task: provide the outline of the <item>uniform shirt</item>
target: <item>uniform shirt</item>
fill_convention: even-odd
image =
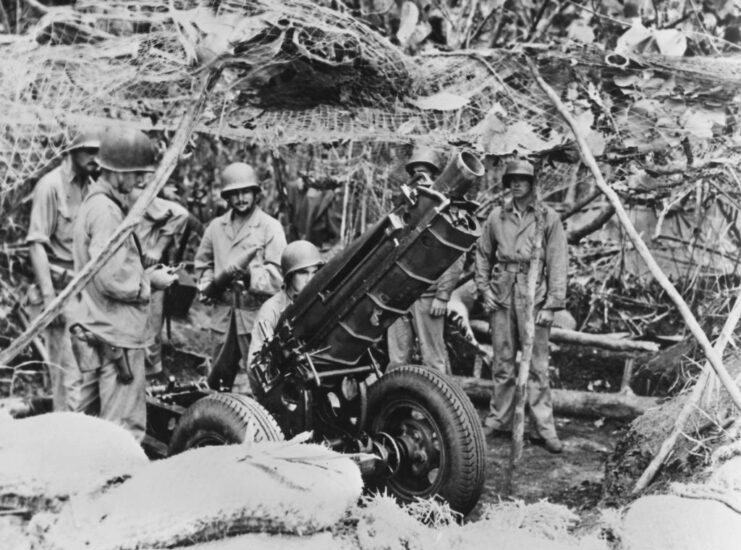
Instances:
[[[432,297],[445,302],[449,301],[451,295],[456,286],[464,267],[465,257],[464,253],[441,275],[439,279],[428,288],[422,295],[424,297]]]
[[[536,207],[544,215],[543,254],[543,271],[540,275],[536,289],[534,305],[546,309],[563,309],[565,305],[568,259],[567,238],[559,216],[553,209],[540,202],[528,204],[524,212],[519,212],[511,200],[501,206],[495,207],[487,218],[477,245],[475,274],[477,287],[482,294],[487,288],[493,291],[496,303],[501,308],[509,308],[513,290],[516,302],[525,302],[527,294],[527,275],[529,262],[534,248]],[[519,271],[508,269],[518,264],[523,268]]]
[[[174,236],[180,233],[184,228],[188,222],[189,214],[188,210],[179,203],[158,197],[156,197],[146,210],[143,219],[137,226],[135,230],[144,251],[153,249],[161,236]]]
[[[35,187],[26,243],[38,242],[44,244],[51,262],[66,268],[71,268],[73,261],[73,235],[74,223],[83,200],[87,193],[90,181],[87,177],[81,185],[77,182],[73,171],[71,158],[67,155],[62,164],[41,178]]]
[[[195,257],[195,268],[200,274],[199,280],[202,287],[214,279],[215,275],[222,273],[231,260],[242,255],[250,248],[259,247],[258,252],[248,265],[250,278],[249,288],[239,297],[243,307],[234,310],[238,335],[251,333],[256,312],[265,300],[279,291],[282,284],[282,275],[279,267],[281,254],[286,245],[286,238],[280,222],[257,207],[239,230],[234,227],[231,210],[211,222],[206,229]],[[225,296],[214,305],[212,317],[212,329],[218,332],[227,332],[229,320],[231,292],[225,292]]]
[[[255,355],[262,347],[265,341],[272,337],[279,319],[283,312],[292,302],[292,300],[283,288],[278,293],[273,296],[261,306],[255,318],[254,325],[252,330],[247,362],[248,368],[252,368],[252,362]]]
[[[132,234],[100,269],[78,296],[77,310],[71,322],[79,324],[111,345],[126,348],[142,348],[152,344],[154,335],[148,322],[150,283],[141,261],[140,253]],[[114,201],[122,199],[107,181],[100,179],[91,186],[89,194],[80,208],[74,228],[74,239],[73,254],[75,271],[79,271],[90,259],[102,251],[124,218],[124,212]]]

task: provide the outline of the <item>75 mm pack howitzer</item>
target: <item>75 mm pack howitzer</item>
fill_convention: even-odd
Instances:
[[[478,415],[462,389],[446,375],[420,364],[383,369],[377,348],[388,328],[479,238],[480,226],[472,212],[477,205],[465,199],[466,192],[484,172],[482,164],[473,154],[462,152],[453,157],[441,175],[429,187],[414,179],[404,187],[395,208],[322,268],[282,315],[271,338],[267,340],[250,367],[263,390],[254,399],[222,392],[230,387],[238,366],[230,364],[231,372],[215,369],[209,377],[208,386],[162,388],[149,394],[149,436],[168,444],[170,454],[195,446],[241,441],[240,426],[257,425],[256,440],[311,431],[314,439],[343,452],[367,454],[373,458],[360,463],[368,486],[386,489],[405,502],[438,495],[447,500],[453,509],[465,514],[474,507],[483,489],[485,445]]]

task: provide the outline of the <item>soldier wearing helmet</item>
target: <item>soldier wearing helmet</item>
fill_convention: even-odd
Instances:
[[[284,281],[281,290],[262,305],[255,319],[249,350],[248,363],[251,372],[253,358],[260,349],[265,341],[271,337],[282,313],[294,300],[297,295],[303,290],[311,279],[325,262],[316,246],[305,239],[292,242],[286,246],[281,257],[281,265],[284,275]],[[250,381],[253,391],[257,391],[256,379],[250,375]]]
[[[490,435],[506,435],[511,433],[515,401],[515,383],[517,374],[516,353],[521,347],[521,335],[525,333],[524,319],[528,318],[527,303],[527,277],[536,239],[542,241],[542,270],[538,277],[532,312],[535,326],[530,373],[527,390],[531,425],[531,441],[543,445],[549,452],[558,453],[564,448],[555,431],[548,375],[548,341],[555,310],[564,309],[568,263],[568,252],[566,236],[559,215],[551,208],[540,201],[536,192],[533,165],[525,160],[514,160],[507,163],[502,180],[504,187],[510,189],[511,197],[503,205],[495,207],[487,218],[477,245],[475,277],[477,287],[490,314],[493,349],[492,373],[494,385],[490,402],[490,411],[484,422],[486,433]]]
[[[387,341],[390,366],[399,366],[412,363],[415,333],[416,335],[423,363],[444,373],[451,374],[450,363],[444,339],[444,325],[448,302],[463,269],[463,255],[413,304],[409,311],[409,316],[403,316],[392,324],[387,331]],[[419,185],[430,186],[442,170],[442,160],[437,152],[429,148],[416,148],[405,167],[407,172]]]
[[[246,163],[236,162],[225,167],[221,175],[222,188],[221,194],[231,207],[226,213],[212,220],[205,231],[195,257],[195,266],[199,274],[199,286],[202,291],[202,299],[213,306],[211,323],[215,358],[221,349],[238,349],[238,357],[245,372],[238,374],[234,383],[234,390],[249,392],[246,370],[250,336],[258,309],[271,296],[281,289],[280,258],[287,241],[280,221],[265,213],[258,205],[261,189],[254,168]],[[224,345],[236,339],[236,346]]]
[[[144,437],[146,426],[145,365],[145,350],[154,338],[148,320],[151,291],[165,288],[176,279],[166,268],[144,269],[140,244],[134,235],[130,235],[79,294],[71,318],[72,345],[82,377],[79,411],[99,416],[122,425],[139,440]],[[109,245],[109,241],[126,216],[126,198],[137,183],[143,181],[156,167],[156,150],[148,137],[139,130],[115,127],[106,129],[101,135],[100,147],[95,160],[102,170],[79,210],[74,229],[73,255],[75,271],[80,269]]]
[[[29,291],[29,309],[32,316],[38,315],[68,283],[73,274],[73,224],[81,204],[97,171],[95,159],[99,146],[99,137],[93,129],[82,129],[77,131],[65,150],[61,164],[38,181],[34,190],[28,233],[26,238],[29,248],[29,257],[34,271],[36,283]],[[68,331],[65,326],[69,312],[65,311],[49,324],[45,330],[44,339],[51,364],[49,373],[52,389],[54,411],[72,411],[76,409],[79,396],[80,376],[72,350]]]

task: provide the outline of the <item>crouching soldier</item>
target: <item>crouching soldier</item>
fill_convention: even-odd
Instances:
[[[556,433],[553,415],[548,370],[549,337],[555,311],[564,308],[568,263],[567,239],[559,215],[539,200],[536,191],[533,165],[526,161],[512,161],[507,165],[503,180],[504,188],[511,188],[511,199],[492,210],[486,221],[477,246],[475,279],[485,307],[490,313],[493,347],[492,375],[494,383],[490,404],[490,411],[484,423],[486,434],[503,435],[511,433],[515,404],[515,392],[517,371],[516,354],[521,349],[526,331],[525,321],[528,317],[527,278],[536,239],[542,239],[543,269],[539,275],[533,303],[532,317],[535,321],[532,360],[527,388],[528,408],[536,433],[531,435],[531,442],[544,445],[549,452],[561,453],[563,446]]]
[[[282,278],[279,265],[282,252],[286,245],[285,234],[279,221],[265,213],[258,205],[262,190],[253,167],[237,161],[226,167],[221,174],[222,184],[221,196],[229,203],[230,210],[210,223],[205,231],[195,257],[195,266],[200,275],[199,285],[204,302],[213,304],[211,323],[212,334],[217,341],[214,351],[215,358],[209,380],[216,386],[230,387],[233,391],[250,392],[246,372],[250,336],[258,310],[268,298],[280,290]],[[229,367],[239,360],[244,371],[234,376]]]
[[[281,255],[281,267],[284,274],[282,289],[262,305],[255,319],[250,342],[248,358],[250,384],[255,395],[259,395],[260,391],[257,381],[252,372],[252,361],[255,355],[269,338],[274,334],[274,330],[282,313],[294,300],[297,295],[302,291],[324,262],[320,253],[316,246],[309,241],[299,240],[288,244]]]

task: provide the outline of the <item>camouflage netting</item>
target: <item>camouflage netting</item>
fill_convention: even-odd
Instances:
[[[646,210],[636,220],[671,274],[691,279],[698,264],[711,273],[734,271],[738,258],[739,229],[738,212],[741,188],[734,172],[739,165],[738,84],[741,79],[741,57],[700,58],[659,56],[640,49],[621,49],[619,53],[568,43],[558,46],[441,52],[430,49],[413,58],[342,9],[331,9],[330,2],[249,0],[208,1],[184,0],[80,0],[73,7],[51,9],[29,32],[2,45],[0,68],[0,209],[11,213],[28,194],[34,180],[62,150],[72,127],[83,124],[122,122],[142,128],[165,141],[192,97],[197,75],[206,70],[222,71],[197,130],[202,136],[259,146],[284,160],[297,159],[303,174],[320,173],[348,185],[351,196],[344,211],[346,236],[351,238],[387,208],[390,195],[404,177],[402,165],[412,142],[425,142],[447,150],[467,146],[487,155],[489,170],[481,191],[497,190],[501,166],[496,159],[515,153],[530,155],[538,162],[543,192],[552,202],[570,205],[593,190],[591,175],[581,166],[570,133],[525,66],[524,58],[537,59],[544,77],[556,89],[577,120],[608,178],[626,202]],[[584,265],[641,271],[615,225],[596,237],[597,259],[589,249],[580,261]],[[331,152],[316,155],[311,146],[325,145]],[[16,222],[15,212],[5,217],[6,226]],[[603,207],[598,199],[590,208]]]

